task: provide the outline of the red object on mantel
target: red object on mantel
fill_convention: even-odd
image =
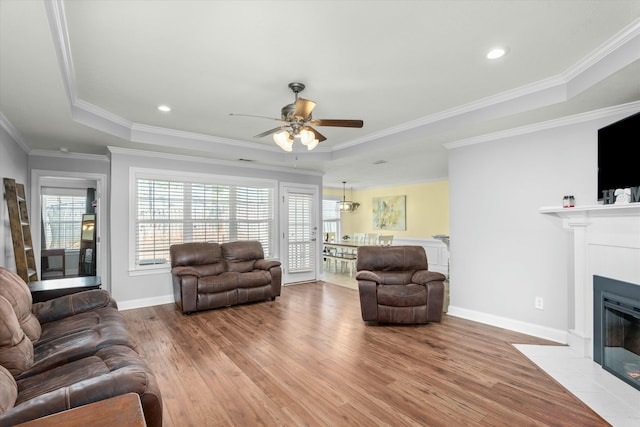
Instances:
[[[575,199],[573,195],[563,196],[563,208],[568,208],[575,207]]]

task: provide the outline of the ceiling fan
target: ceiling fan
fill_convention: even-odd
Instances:
[[[295,138],[299,138],[300,142],[307,147],[308,150],[313,150],[318,144],[327,139],[310,125],[340,127],[363,128],[363,120],[323,119],[316,119],[312,118],[312,111],[317,103],[313,101],[297,97],[304,90],[305,85],[297,82],[293,82],[288,85],[295,95],[295,99],[294,103],[285,105],[281,110],[281,118],[272,120],[283,123],[282,125],[254,136],[257,138],[272,135],[277,145],[285,151],[290,152],[293,150],[293,143]],[[270,118],[268,117],[231,113],[231,115],[253,117]]]

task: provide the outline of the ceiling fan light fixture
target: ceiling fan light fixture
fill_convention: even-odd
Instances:
[[[307,146],[315,140],[315,136],[313,132],[307,129],[302,129],[299,134],[300,137],[300,141],[303,145]]]
[[[273,135],[274,142],[282,149],[287,152],[291,152],[293,149],[293,139],[288,131],[284,130]]]
[[[293,92],[295,96],[295,102],[284,106],[281,110],[281,118],[275,120],[281,122],[288,123],[253,136],[257,139],[268,135],[272,135],[274,141],[279,147],[288,152],[293,151],[292,146],[294,140],[298,141],[310,151],[316,148],[319,143],[328,139],[312,126],[344,127],[351,128],[362,128],[364,124],[362,120],[332,119],[322,119],[312,118],[312,111],[316,105],[316,101],[301,98],[297,95],[306,87],[303,83],[294,82],[289,84],[289,87]],[[241,114],[231,113],[231,115],[238,115],[252,117],[268,118],[269,117]]]

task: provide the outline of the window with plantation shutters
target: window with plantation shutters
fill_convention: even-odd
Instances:
[[[326,238],[327,233],[335,233],[334,235],[337,237],[341,236],[341,224],[340,211],[336,208],[336,204],[339,199],[322,199],[323,225],[323,234]]]
[[[79,191],[71,189],[61,189],[43,188],[43,192],[41,204],[42,210],[43,238],[44,236],[43,248],[48,249],[76,249],[80,247],[80,239],[82,216],[85,212],[86,208],[86,196],[72,193]]]
[[[253,183],[244,185],[233,183],[210,183],[173,179],[164,179],[136,176],[135,181],[136,204],[135,209],[135,268],[170,263],[169,247],[174,244],[198,241],[216,242],[220,243],[238,240],[257,240],[261,242],[266,257],[272,257],[274,222],[274,185],[270,183]]]
[[[288,264],[290,272],[295,272],[308,271],[313,268],[314,246],[312,242],[313,208],[313,199],[311,194],[302,194],[288,193],[289,243]]]

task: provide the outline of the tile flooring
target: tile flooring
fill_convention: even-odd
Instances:
[[[627,384],[609,373],[591,359],[582,357],[567,346],[553,346],[523,345],[515,344],[517,349],[570,392],[590,407],[614,427],[640,427],[640,391]],[[350,277],[348,273],[324,271],[319,279],[335,284],[357,290],[357,283],[354,277]]]
[[[634,388],[606,371],[598,364],[589,358],[583,357],[567,346],[513,345],[520,351],[570,392],[590,407],[614,427],[635,427],[640,426],[640,391]]]

